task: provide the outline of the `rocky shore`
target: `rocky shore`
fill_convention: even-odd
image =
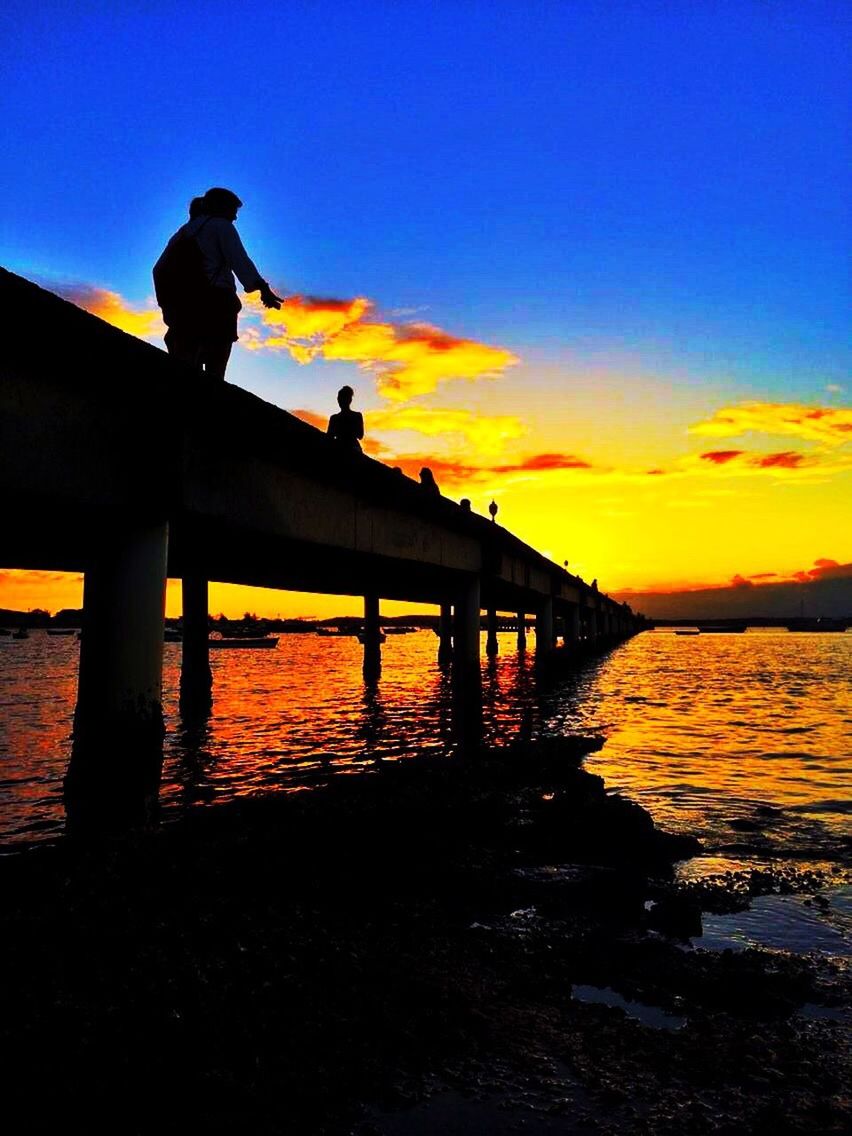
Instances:
[[[223,1132],[329,1136],[501,1136],[505,1133],[841,1133],[850,1124],[849,973],[827,959],[751,950],[737,953],[689,949],[686,941],[708,908],[724,904],[725,887],[684,887],[674,880],[673,865],[699,852],[697,840],[659,832],[644,809],[613,794],[581,766],[595,739],[565,739],[485,752],[473,761],[421,759],[335,779],[324,788],[201,810],[161,830],[102,845],[63,844],[0,861],[6,919],[2,939],[5,1108],[14,1132],[43,1132],[61,1126],[114,1133]]]

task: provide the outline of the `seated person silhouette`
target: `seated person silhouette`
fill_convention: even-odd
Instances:
[[[420,471],[419,477],[421,486],[431,495],[436,497],[440,497],[440,491],[430,467],[423,467]]]
[[[361,453],[360,439],[364,438],[364,426],[362,413],[351,410],[351,403],[354,396],[353,388],[345,386],[338,391],[337,400],[341,410],[329,418],[327,433],[341,448],[350,453]]]

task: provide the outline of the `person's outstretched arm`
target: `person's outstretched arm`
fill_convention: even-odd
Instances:
[[[246,251],[236,229],[230,222],[222,227],[221,239],[223,252],[228,266],[236,275],[247,293],[259,290],[261,301],[267,308],[280,308],[283,301],[272,290],[268,284],[260,275],[256,267]]]

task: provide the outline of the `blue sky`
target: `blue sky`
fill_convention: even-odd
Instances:
[[[294,290],[339,295],[366,293],[390,305],[428,305],[436,319],[484,336],[494,329],[544,349],[572,336],[648,346],[675,339],[692,358],[702,333],[732,350],[755,349],[758,370],[794,350],[800,367],[813,351],[821,369],[844,343],[848,279],[840,234],[847,222],[850,8],[843,4],[298,3],[254,9],[216,3],[12,4],[0,16],[5,64],[3,174],[6,201],[0,239],[4,263],[78,275],[139,298],[149,293],[149,261],[182,217],[187,197],[211,183],[234,185],[246,200],[239,228],[265,271]]]
[[[218,3],[7,3],[1,13],[4,208],[0,220],[0,263],[31,278],[110,290],[139,310],[151,301],[150,267],[193,196],[215,183],[233,187],[246,201],[237,226],[262,272],[284,291],[340,299],[368,296],[383,319],[427,323],[454,336],[503,348],[518,360],[493,382],[448,382],[419,403],[529,416],[520,446],[551,451],[558,438],[571,453],[611,439],[613,464],[659,446],[661,461],[679,452],[690,424],[743,401],[834,407],[849,402],[849,201],[850,6],[842,3],[464,3],[293,3],[251,7]],[[340,359],[301,366],[285,351],[236,351],[228,377],[289,408],[332,409],[336,386],[354,378],[366,411],[384,405],[369,375]],[[843,527],[841,498],[836,483],[824,502],[826,534]],[[800,513],[781,496],[768,511],[777,524]],[[582,437],[567,436],[581,418]]]

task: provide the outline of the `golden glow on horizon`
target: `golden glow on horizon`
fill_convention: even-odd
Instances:
[[[359,597],[285,591],[216,582],[210,582],[208,607],[211,615],[223,614],[229,618],[237,618],[248,612],[263,618],[330,618],[336,616],[363,616],[363,599]],[[842,564],[828,558],[818,558],[807,568],[782,571],[762,571],[720,579],[688,580],[680,579],[635,587],[601,582],[602,590],[619,594],[629,601],[631,594],[677,594],[697,591],[782,584],[806,584],[829,579],[849,579],[852,588],[852,563]],[[20,570],[0,571],[0,607],[18,611],[45,610],[53,614],[62,609],[82,608],[83,580],[79,574]],[[381,600],[381,614],[390,616],[435,611],[435,605],[401,601]],[[171,579],[167,581],[166,612],[167,618],[179,618],[182,613],[181,580]],[[594,563],[570,562],[568,568],[589,580],[593,578]],[[558,559],[559,550],[547,549],[544,554]]]

